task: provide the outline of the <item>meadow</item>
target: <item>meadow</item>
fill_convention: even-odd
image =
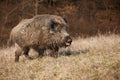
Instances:
[[[109,35],[98,35],[98,36],[82,38],[82,37],[73,38],[73,42],[71,46],[67,48],[64,49],[64,48],[59,51],[59,56],[58,58],[54,58],[49,56],[44,56],[41,58],[36,58],[33,60],[28,60],[23,56],[20,57],[20,61],[18,63],[14,62],[14,55],[15,48],[14,46],[10,47],[1,47],[0,50],[0,80],[120,80],[120,39],[120,35],[111,34]],[[36,56],[31,54],[38,54],[33,50],[30,51],[31,56]]]

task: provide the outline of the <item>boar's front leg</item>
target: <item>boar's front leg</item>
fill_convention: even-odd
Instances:
[[[58,52],[59,48],[57,47],[53,47],[55,48],[51,48],[51,51],[50,56],[55,57],[53,58],[57,58],[59,56]]]

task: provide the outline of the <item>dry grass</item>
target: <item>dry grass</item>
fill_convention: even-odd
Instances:
[[[28,60],[22,56],[19,63],[15,63],[14,60],[14,56],[13,52],[15,51],[14,47],[10,48],[4,48],[0,50],[0,80],[120,80],[120,37],[119,35],[113,35],[105,36],[101,35],[99,36],[93,37],[82,39],[84,38],[79,38],[75,39],[71,46],[72,47],[70,47],[66,49],[62,49],[60,52],[60,57],[56,58],[45,56],[42,58],[38,58],[31,61]],[[67,53],[71,53],[71,55],[67,56],[64,55]],[[35,53],[33,52],[31,51],[31,53]]]

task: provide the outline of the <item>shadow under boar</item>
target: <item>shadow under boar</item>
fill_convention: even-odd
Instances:
[[[63,18],[59,16],[55,15],[43,14],[45,15],[38,15],[30,19],[25,19],[20,22],[17,26],[13,28],[10,34],[9,43],[10,44],[16,43],[15,44],[17,45],[15,45],[17,49],[16,48],[15,55],[15,61],[17,62],[19,61],[19,57],[22,53],[23,54],[29,59],[33,59],[28,55],[30,49],[32,48],[37,51],[40,53],[38,54],[43,54],[46,49],[50,49],[51,51],[51,55],[55,55],[58,51],[60,47],[66,47],[71,45],[72,40],[67,31],[68,28],[67,21]]]

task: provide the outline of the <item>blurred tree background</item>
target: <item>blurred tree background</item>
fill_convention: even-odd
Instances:
[[[67,18],[70,29],[69,31],[72,36],[92,36],[100,34],[112,33],[119,34],[120,32],[120,0],[0,0],[0,41],[3,45],[8,40],[11,29],[15,26],[23,19],[27,18],[31,18],[36,15],[41,14],[54,14],[59,15],[63,17]]]

